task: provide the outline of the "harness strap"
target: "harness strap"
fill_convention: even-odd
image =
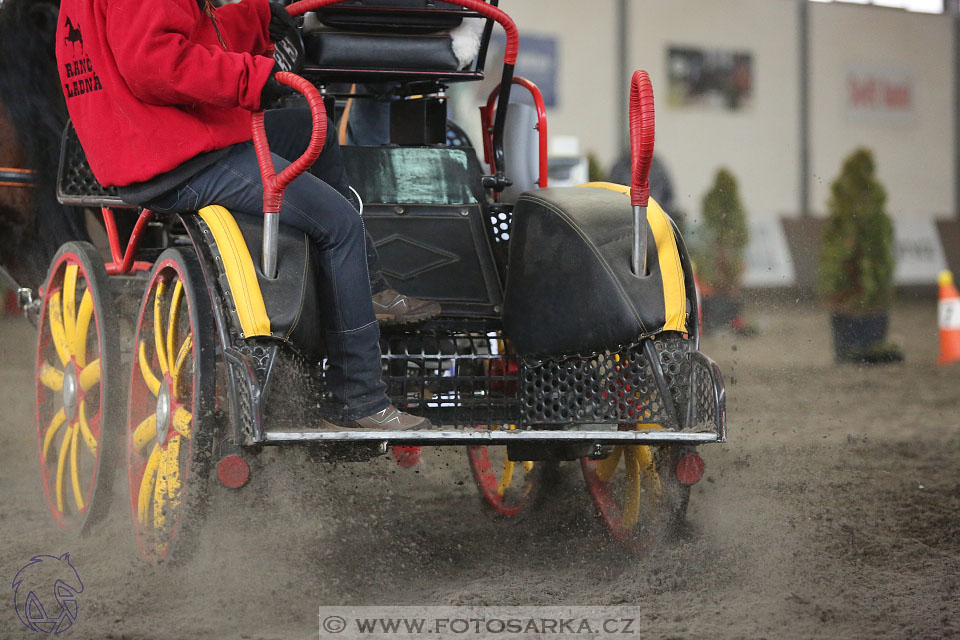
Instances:
[[[17,187],[31,188],[35,186],[35,171],[27,169],[0,166],[0,186]]]

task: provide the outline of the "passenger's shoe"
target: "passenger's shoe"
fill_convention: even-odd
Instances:
[[[434,318],[440,314],[441,308],[439,303],[432,301],[422,300],[406,296],[393,289],[388,289],[373,295],[373,305],[376,317],[379,323],[385,325],[401,325],[422,322]]]
[[[340,423],[328,421],[332,425],[340,427],[370,431],[394,431],[427,430],[432,429],[433,425],[428,419],[416,416],[400,411],[392,405],[381,411],[366,417]]]

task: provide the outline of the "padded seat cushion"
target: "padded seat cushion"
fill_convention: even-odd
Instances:
[[[390,69],[444,71],[456,71],[459,65],[453,50],[451,37],[448,33],[408,35],[398,34],[376,34],[317,29],[309,31],[304,29],[304,40],[307,65],[341,69]]]
[[[354,3],[347,3],[318,10],[317,14],[324,25],[340,29],[359,31],[422,33],[454,28],[460,24],[463,19],[459,16],[429,10],[467,11],[460,6],[434,0],[354,0]],[[396,11],[409,8],[414,11]],[[362,7],[361,11],[353,7]],[[388,9],[381,12],[376,9]]]

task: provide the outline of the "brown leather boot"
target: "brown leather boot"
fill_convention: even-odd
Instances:
[[[334,427],[354,429],[368,431],[394,431],[427,430],[434,428],[432,424],[428,419],[401,412],[391,404],[386,409],[366,417],[344,422],[325,421]]]
[[[418,299],[406,296],[393,289],[388,289],[373,295],[373,305],[376,318],[381,325],[401,325],[422,322],[434,318],[440,314],[441,308],[437,302]]]

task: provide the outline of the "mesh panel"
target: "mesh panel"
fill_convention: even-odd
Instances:
[[[718,419],[718,405],[716,399],[716,389],[711,369],[707,362],[697,359],[692,366],[695,370],[694,376],[695,384],[693,391],[695,401],[692,428],[697,430],[716,427]]]
[[[676,424],[642,343],[616,353],[610,352],[590,357],[573,357],[555,361],[530,362],[505,353],[499,331],[477,321],[432,325],[417,332],[387,333],[381,340],[383,376],[394,405],[445,426],[469,426],[502,424],[537,425],[655,423],[665,427]],[[685,420],[692,364],[688,350],[690,342],[677,334],[667,334],[653,339],[664,381],[681,422]],[[714,405],[712,378],[704,376],[703,402]],[[694,414],[699,417],[717,409],[697,409]]]
[[[116,187],[104,187],[99,184],[93,175],[72,124],[65,130],[63,138],[58,181],[58,197],[65,202],[80,200],[99,199],[120,201]]]
[[[432,325],[415,332],[387,333],[381,339],[383,378],[388,388],[387,393],[397,407],[428,418],[435,424],[449,426],[471,426],[515,423],[519,415],[517,393],[518,365],[516,356],[503,354],[503,343],[497,331],[491,331],[485,322],[470,321]]]
[[[522,421],[526,424],[605,423],[655,423],[665,426],[674,422],[657,381],[654,369],[640,343],[618,353],[608,352],[589,358],[571,358],[556,362],[545,362],[524,366],[522,372]],[[685,408],[691,368],[686,341],[679,336],[666,335],[653,340],[665,381],[681,419]]]

